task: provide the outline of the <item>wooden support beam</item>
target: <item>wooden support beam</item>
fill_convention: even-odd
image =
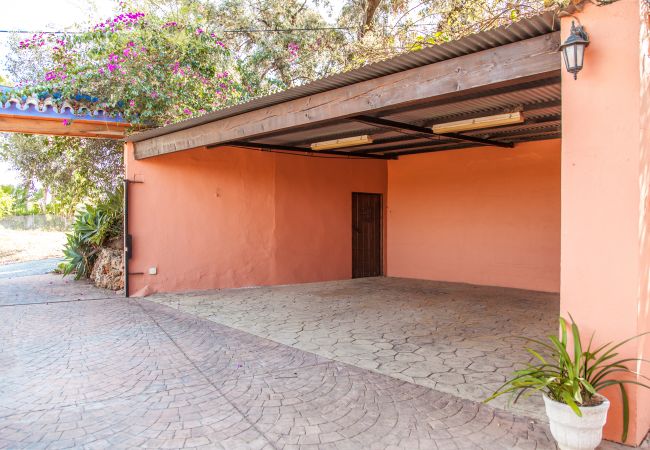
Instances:
[[[496,88],[551,77],[560,70],[560,57],[557,51],[560,40],[559,31],[537,37],[462,56],[324,92],[179,131],[135,143],[135,158],[140,159],[198,147],[222,144],[243,139],[248,140],[281,130],[294,130],[298,127],[318,126],[325,122],[364,114],[377,113],[394,108],[415,104],[436,97],[450,97],[483,89]]]
[[[118,140],[124,138],[126,129],[131,125],[127,123],[88,120],[86,119],[72,119],[70,125],[63,125],[63,119],[55,118],[4,114],[0,113],[0,132],[20,133],[46,135],[79,137],[90,138],[113,139]]]
[[[353,158],[388,159],[397,159],[397,155],[355,154],[350,152],[333,150],[313,150],[310,148],[297,147],[253,142],[234,141],[226,144],[211,145],[206,147],[209,149],[219,147],[234,147],[258,149],[273,151],[292,152],[316,155],[320,154],[322,155],[341,156]]]
[[[558,70],[549,77],[513,85],[508,85],[490,89],[487,93],[483,91],[475,91],[451,97],[446,97],[433,99],[417,104],[418,108],[435,108],[455,103],[460,103],[479,99],[492,99],[501,95],[517,92],[525,93],[528,90],[536,89],[555,85],[559,86],[561,82],[560,72]],[[412,112],[413,106],[406,106],[390,110],[391,115]]]

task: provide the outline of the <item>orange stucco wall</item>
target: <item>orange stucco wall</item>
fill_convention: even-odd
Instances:
[[[387,275],[394,276],[463,282],[559,292],[560,232],[560,140],[552,140],[520,144],[513,150],[497,148],[482,148],[409,156],[388,163],[388,200]]]
[[[129,179],[144,182],[130,186],[129,230],[133,236],[133,257],[130,272],[146,272],[130,277],[131,293],[234,287],[344,279],[351,277],[351,192],[386,193],[386,161],[309,158],[230,148],[198,149],[137,161],[133,159],[131,146],[126,146],[127,174]],[[147,274],[149,268],[156,266],[158,275]]]
[[[648,107],[650,103],[648,90],[647,15],[642,13],[639,0],[623,0],[600,8],[587,2],[584,11],[575,14],[590,35],[591,43],[585,53],[585,64],[576,81],[563,71],[562,211],[561,306],[564,313],[571,313],[582,327],[586,338],[595,330],[597,342],[618,341],[650,329],[649,294],[650,246],[649,242],[648,191],[650,155]],[[630,431],[628,443],[638,444],[650,428],[650,395],[630,387],[631,398]],[[613,401],[605,431],[607,439],[619,439],[622,425],[619,394],[612,390],[606,393]],[[622,356],[650,358],[650,340],[630,342],[622,350]],[[562,20],[562,36],[567,37],[572,18]],[[650,376],[650,365],[644,364],[634,368]]]

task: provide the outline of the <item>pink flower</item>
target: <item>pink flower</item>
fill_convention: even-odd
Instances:
[[[190,109],[186,108],[184,108],[183,111],[186,115],[190,115],[192,113]]]
[[[72,122],[71,121],[67,119],[63,119],[63,125],[66,126],[70,126]]]
[[[298,55],[299,47],[298,43],[292,42],[288,44],[288,50],[291,56],[294,58]]]
[[[203,34],[204,32],[204,30],[200,28],[199,27],[196,31],[196,34],[199,35]]]
[[[129,103],[130,106],[133,107],[134,107],[136,103],[135,102],[134,100],[130,100]]]

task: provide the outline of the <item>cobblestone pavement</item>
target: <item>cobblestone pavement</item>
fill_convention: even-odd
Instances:
[[[559,295],[512,289],[394,278],[367,278],[332,282],[284,286],[197,292],[189,294],[157,294],[149,299],[201,317],[329,358],[475,401],[482,401],[504,382],[518,363],[529,359],[519,335],[543,340],[556,330],[559,311]],[[546,421],[540,396],[516,403],[511,409]],[[497,407],[508,408],[508,399],[504,397],[493,402]]]
[[[58,277],[49,276],[19,278],[23,285],[22,301],[11,300],[0,307],[0,448],[129,448],[137,446],[163,448],[197,447],[236,449],[280,448],[359,449],[364,448],[445,449],[554,449],[546,424],[388,376],[329,359],[244,332],[145,300],[101,297],[107,294],[83,284],[62,283]],[[0,286],[0,298],[6,299],[6,283]]]
[[[121,298],[118,294],[111,291],[96,289],[89,281],[75,281],[73,277],[63,277],[51,274],[24,276],[15,274],[12,278],[0,278],[0,307],[14,305],[24,305],[32,303],[65,302],[111,298]],[[8,310],[0,310],[3,312]]]

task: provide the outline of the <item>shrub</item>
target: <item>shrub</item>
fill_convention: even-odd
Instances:
[[[75,216],[75,220],[72,231],[67,234],[67,241],[64,247],[64,261],[59,265],[59,269],[65,276],[75,272],[75,279],[86,278],[90,276],[99,248],[107,242],[122,235],[123,213],[123,189],[121,185],[115,192],[108,195],[95,205],[85,205]]]
[[[521,397],[525,397],[540,391],[552,400],[568,405],[577,416],[582,416],[580,406],[592,406],[598,401],[594,397],[598,392],[610,386],[619,388],[622,401],[623,426],[622,441],[626,441],[629,424],[629,403],[626,385],[633,385],[649,388],[646,384],[635,380],[638,378],[649,379],[629,368],[628,364],[648,361],[637,358],[621,358],[617,350],[627,342],[650,333],[643,333],[615,344],[611,342],[596,348],[593,345],[593,334],[585,347],[578,327],[571,316],[571,323],[560,317],[560,337],[548,336],[550,342],[544,342],[524,337],[525,340],[536,345],[537,349],[529,348],[525,349],[534,357],[534,363],[528,363],[525,368],[515,371],[513,377],[497,390],[485,403],[503,394],[512,394],[515,402]],[[572,346],[568,338],[569,330],[573,341]]]

